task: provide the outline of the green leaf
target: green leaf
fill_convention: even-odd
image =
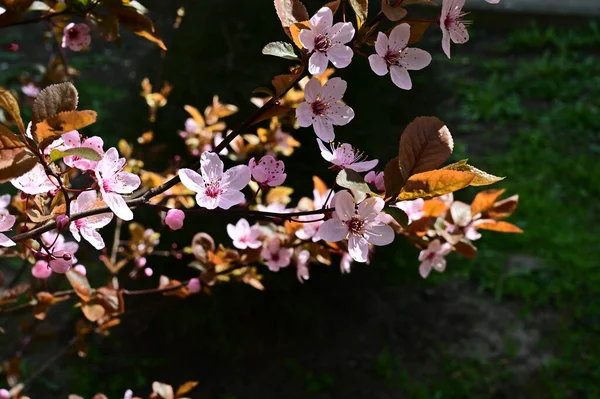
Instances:
[[[291,60],[297,60],[299,59],[295,53],[293,45],[289,43],[279,41],[277,42],[272,42],[267,44],[262,50],[262,54],[269,55],[286,59]]]
[[[50,155],[51,161],[55,162],[67,156],[76,156],[87,159],[93,161],[100,161],[102,157],[99,153],[94,150],[90,148],[82,147],[72,148],[63,151],[56,149],[51,150]]]
[[[336,181],[337,185],[346,188],[350,189],[353,193],[358,202],[366,198],[366,194],[373,194],[368,185],[363,178],[359,173],[349,169],[344,169],[337,174]]]

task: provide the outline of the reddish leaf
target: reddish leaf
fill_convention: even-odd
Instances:
[[[406,181],[403,177],[400,170],[399,165],[399,157],[392,158],[392,160],[388,162],[384,170],[384,184],[386,192],[385,193],[386,199],[396,197],[402,188]]]
[[[257,119],[252,122],[251,126],[260,122],[270,119],[274,117],[281,117],[287,114],[293,110],[293,108],[285,106],[279,105],[275,105],[270,108]]]
[[[419,198],[432,198],[456,191],[468,186],[473,179],[473,175],[463,172],[439,170],[434,170],[421,173],[411,176],[398,196],[398,200],[411,200]]]
[[[471,205],[471,213],[473,216],[479,213],[482,213],[492,208],[498,199],[505,191],[504,189],[498,190],[493,189],[480,192],[476,195]]]
[[[393,4],[395,5],[390,5],[390,0],[382,0],[381,10],[386,17],[391,21],[399,21],[407,15],[407,10],[400,6],[403,1],[398,1]]]
[[[43,148],[51,143],[65,133],[74,130],[78,130],[96,122],[97,114],[95,111],[83,110],[85,111],[72,111],[62,112],[46,119],[36,125],[36,130],[35,135],[40,143],[40,148]]]
[[[368,0],[349,0],[350,5],[354,11],[356,15],[357,19],[357,26],[359,30],[361,27],[367,19],[368,13]]]
[[[461,241],[454,245],[454,250],[458,253],[466,257],[471,259],[476,257],[477,255],[477,249],[472,243],[468,243]]]
[[[7,149],[0,150],[0,184],[21,176],[31,170],[38,162],[38,158],[22,147],[23,148]]]
[[[21,133],[25,133],[25,130],[21,115],[20,114],[19,106],[17,101],[11,93],[10,91],[6,90],[0,89],[0,107],[4,109],[10,116],[16,124],[18,128]]]
[[[300,0],[274,0],[275,9],[280,20],[283,28],[287,35],[291,37],[290,31],[289,27],[293,24],[302,21],[307,21],[309,17],[308,13],[305,7]]]
[[[493,221],[477,224],[478,229],[488,230],[507,233],[523,233],[523,230],[516,226],[510,223],[502,221]]]
[[[447,205],[442,201],[438,199],[432,199],[424,202],[423,211],[425,217],[432,217],[436,218],[440,216],[445,213],[448,209]]]
[[[426,31],[429,27],[431,23],[430,22],[410,21],[406,21],[410,26],[410,35],[409,40],[407,45],[412,45],[420,41]]]
[[[466,172],[473,173],[475,177],[473,181],[471,182],[471,186],[480,186],[489,185],[495,183],[504,179],[504,177],[500,177],[492,175],[478,169],[467,163],[467,160],[462,160],[455,163],[446,166],[442,169],[450,170],[454,170]]]
[[[273,78],[272,83],[275,89],[277,97],[289,89],[294,83],[303,71],[303,68],[296,68],[292,73],[283,75],[278,75]]]
[[[401,137],[399,149],[399,165],[401,176],[403,182],[407,181],[410,176],[414,174],[432,170],[440,166],[451,154],[453,150],[453,140],[449,131],[443,122],[437,118],[433,117],[418,117],[406,127]]]
[[[178,388],[176,393],[176,397],[179,397],[186,394],[195,388],[199,383],[198,381],[188,381],[183,384]]]
[[[326,7],[330,8],[334,16],[340,6],[341,0],[334,0],[336,1],[332,1],[325,4],[324,7]]]
[[[62,112],[73,111],[77,108],[78,100],[78,94],[76,89],[71,82],[67,82],[48,86],[39,93],[34,102],[32,113],[32,130],[35,130],[37,124],[55,116]]]
[[[84,301],[89,301],[91,298],[91,287],[87,278],[87,277],[71,269],[66,272],[66,277],[78,296]]]
[[[302,21],[292,24],[289,28],[290,34],[289,34],[294,43],[298,48],[303,49],[304,47],[301,42],[300,43],[299,36],[300,32],[304,29],[310,29],[308,21]]]
[[[506,218],[513,214],[516,209],[518,205],[519,197],[518,195],[514,195],[502,201],[496,202],[492,208],[488,210],[485,214],[486,218],[489,218],[497,220]]]

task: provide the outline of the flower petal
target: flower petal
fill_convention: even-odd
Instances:
[[[140,177],[132,173],[126,172],[120,172],[115,175],[114,180],[111,185],[111,190],[118,193],[123,194],[130,194],[141,185]]]
[[[402,57],[400,61],[404,64],[408,70],[420,70],[428,66],[431,62],[432,58],[430,54],[426,51],[416,48],[407,48],[401,53]]]
[[[309,52],[314,50],[314,46],[315,36],[312,30],[306,29],[302,29],[299,34],[298,38],[300,42]]]
[[[329,32],[329,36],[331,40],[335,43],[345,44],[351,41],[355,34],[355,30],[352,23],[346,22],[348,23],[340,22],[332,26]]]
[[[103,199],[116,216],[126,221],[133,220],[133,212],[129,208],[121,195],[114,193],[110,193],[102,191],[102,197]]]
[[[420,264],[419,271],[420,275],[424,278],[427,278],[431,271],[432,266],[430,261],[426,260]]]
[[[314,52],[309,59],[309,73],[316,76],[320,75],[324,73],[327,67],[329,61],[325,53],[318,52]]]
[[[322,7],[309,21],[310,26],[312,30],[314,30],[316,34],[322,33],[331,28],[333,23],[333,15],[331,10],[327,7]]]
[[[341,100],[347,88],[347,82],[338,77],[329,80],[320,90],[321,98],[324,102],[335,102]]]
[[[180,178],[183,185],[187,188],[197,193],[203,192],[205,185],[204,181],[201,175],[191,169],[183,168],[179,170],[178,174]]]
[[[8,247],[16,245],[16,243],[14,242],[4,234],[0,233],[0,246],[4,247]]]
[[[238,165],[232,168],[231,168],[225,172],[222,181],[223,184],[228,184],[228,190],[240,190],[247,186],[250,181],[251,177],[251,173],[249,167],[245,165]]]
[[[202,176],[204,180],[207,184],[216,180],[220,179],[223,175],[224,165],[218,154],[211,152],[203,152],[201,158],[201,170]]]
[[[357,212],[360,218],[367,220],[374,220],[384,207],[385,203],[382,198],[376,197],[371,197],[362,201],[358,206]]]
[[[97,199],[97,195],[96,191],[84,191],[77,197],[76,201],[72,202],[71,204],[75,203],[77,208],[77,212],[85,211],[93,208],[95,204]]]
[[[457,44],[462,44],[468,41],[469,39],[469,35],[467,30],[465,26],[462,22],[457,22],[453,27],[449,29],[450,33],[450,36],[453,42]]]
[[[317,137],[323,140],[328,142],[334,140],[335,136],[332,123],[326,117],[320,116],[315,119],[313,123],[313,128]]]
[[[374,160],[365,161],[361,162],[357,162],[350,165],[346,168],[353,170],[357,172],[364,172],[372,169],[378,164],[378,160],[374,158]]]
[[[100,250],[104,248],[105,244],[101,235],[93,228],[82,228],[81,230],[81,234],[85,240],[89,242],[95,249]]]
[[[368,227],[365,231],[364,235],[367,241],[372,244],[378,246],[383,246],[391,244],[394,240],[395,236],[393,229],[389,226],[384,224],[385,225],[372,226]]]
[[[326,221],[320,226],[319,231],[321,239],[328,242],[335,242],[340,241],[346,238],[348,234],[348,229],[345,223],[338,219],[331,219]]]
[[[4,210],[0,212],[0,231],[6,231],[11,229],[14,225],[16,220],[15,216],[9,214],[8,211]]]
[[[332,152],[328,149],[320,139],[317,139],[318,146],[321,152],[321,155],[326,161],[331,162],[332,162],[333,156]]]
[[[104,213],[95,215],[85,218],[85,225],[94,229],[99,229],[104,227],[112,221],[113,217],[113,213]]]
[[[111,176],[117,173],[119,169],[119,155],[117,150],[115,147],[111,147],[104,155],[102,159],[98,162],[97,169],[102,175],[103,178]]]
[[[335,103],[330,105],[328,109],[326,114],[329,120],[331,120],[335,125],[342,126],[347,124],[354,118],[355,114],[352,108],[345,104],[339,103]]]
[[[296,110],[296,116],[298,123],[301,127],[307,127],[313,125],[313,119],[314,115],[311,106],[306,102],[302,102],[304,103],[299,104]]]
[[[351,48],[342,44],[338,44],[331,47],[327,52],[327,56],[328,58],[336,68],[344,68],[348,66],[352,60],[353,56],[353,52]]]
[[[407,44],[409,40],[410,36],[410,25],[406,23],[402,23],[394,28],[390,34],[389,39],[388,45],[389,49],[393,51],[397,51],[403,49]]]
[[[355,215],[355,204],[354,197],[346,189],[335,194],[333,198],[332,203],[334,206],[337,217],[343,221],[350,219]]]
[[[217,207],[218,203],[218,197],[212,197],[206,196],[204,191],[202,191],[197,194],[195,198],[198,205],[199,206],[208,209],[214,209]]]
[[[230,189],[224,192],[218,197],[217,206],[223,209],[228,209],[245,201],[245,195],[240,191]]]
[[[305,86],[304,88],[304,92],[305,100],[309,103],[313,103],[317,98],[321,89],[321,84],[319,80],[315,78],[311,78]]]
[[[350,235],[348,242],[348,248],[350,256],[357,262],[364,263],[368,260],[368,254],[369,250],[367,241],[364,237],[356,235]]]
[[[444,52],[450,60],[451,56],[451,49],[450,51],[451,43],[450,36],[449,32],[445,29],[442,29],[443,36],[442,39],[442,47]]]
[[[373,72],[379,76],[383,76],[387,74],[388,72],[388,66],[386,62],[383,57],[377,54],[373,54],[368,57],[369,63]]]
[[[412,82],[408,71],[405,67],[397,65],[392,65],[390,68],[390,72],[393,83],[398,87],[405,90],[410,90],[412,87]]]
[[[377,38],[375,42],[375,48],[376,52],[380,57],[384,57],[387,53],[388,49],[388,38],[383,32],[379,32]]]

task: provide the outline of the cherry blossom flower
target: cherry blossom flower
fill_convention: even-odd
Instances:
[[[104,154],[103,147],[104,143],[101,137],[95,136],[85,139],[82,143],[80,134],[76,131],[72,131],[61,135],[64,145],[60,149],[62,150],[82,147],[91,149],[102,155]],[[97,167],[98,161],[94,161],[76,156],[67,156],[62,159],[66,165],[77,168],[82,171],[93,170]]]
[[[452,246],[448,243],[441,244],[440,239],[436,239],[428,244],[428,248],[421,251],[418,258],[421,262],[419,270],[422,277],[427,278],[431,271],[433,269],[439,272],[444,272],[446,265],[446,261],[445,256],[451,252]]]
[[[392,81],[398,87],[405,90],[410,90],[412,87],[412,82],[408,70],[420,70],[428,66],[432,59],[429,53],[420,49],[406,47],[410,37],[410,24],[404,23],[395,27],[390,34],[389,39],[383,32],[379,32],[375,45],[376,53],[369,56],[369,62],[372,69],[377,75],[382,76],[386,75],[389,69]]]
[[[119,158],[116,148],[112,147],[104,154],[102,159],[98,162],[95,173],[103,200],[115,214],[115,215],[124,220],[128,221],[133,219],[133,212],[129,208],[121,194],[130,194],[141,185],[140,177],[132,173],[121,171],[126,163],[126,158]]]
[[[5,194],[0,196],[0,211],[3,210],[4,210],[10,205],[11,201],[11,195],[9,194]]]
[[[231,224],[227,224],[227,232],[229,236],[233,241],[234,246],[239,249],[243,249],[250,248],[254,249],[259,248],[262,244],[260,238],[262,234],[258,225],[256,224],[251,227],[246,219],[242,218],[235,225]]]
[[[47,262],[52,271],[59,274],[63,274],[67,272],[72,266],[74,262],[72,253],[68,251],[60,250],[52,252],[52,258]]]
[[[11,180],[11,184],[20,190],[27,194],[33,195],[40,194],[44,194],[50,191],[56,190],[58,187],[58,183],[54,184],[53,181],[56,182],[55,178],[50,179],[46,173],[44,166],[38,163],[30,171],[15,179]]]
[[[78,250],[79,246],[76,242],[70,241],[66,241],[65,237],[61,234],[60,234],[55,230],[46,232],[41,235],[41,238],[45,245],[51,249],[53,253],[60,251],[67,252],[73,255],[72,258],[73,262],[71,263],[76,264],[77,260],[74,255]],[[40,252],[47,254],[47,251],[43,250]]]
[[[214,209],[218,207],[224,209],[228,209],[235,205],[239,204],[245,200],[244,194],[240,191],[249,183],[251,176],[250,169],[245,165],[238,165],[224,172],[224,164],[217,154],[210,152],[204,152],[201,157],[201,175],[193,170],[184,168],[180,169],[178,173],[182,183],[189,189],[197,193],[196,200],[199,206],[209,209]]]
[[[273,202],[273,203],[267,205],[267,206],[260,204],[257,205],[257,209],[262,212],[279,213],[288,213],[292,210],[288,208],[286,208],[286,205],[277,202]]]
[[[182,210],[178,209],[170,209],[167,213],[165,218],[165,222],[171,230],[177,230],[182,229],[185,217],[185,213]]]
[[[295,232],[295,236],[303,240],[307,240],[312,239],[313,243],[322,240],[318,230],[323,223],[323,215],[303,215],[298,218],[302,223],[302,227]],[[332,200],[331,195],[330,197],[331,190],[326,190],[322,196],[316,188],[313,192],[314,199],[311,210],[314,210],[328,207]],[[327,201],[327,204],[324,202]]]
[[[86,24],[82,23],[69,23],[65,28],[63,33],[62,48],[69,48],[74,51],[79,51],[83,48],[89,46],[91,42],[90,29]]]
[[[37,97],[41,89],[32,82],[31,82],[26,85],[23,85],[21,88],[22,92],[27,96],[33,98]]]
[[[424,205],[424,199],[419,198],[414,200],[408,201],[403,201],[397,202],[394,206],[400,209],[405,212],[408,217],[410,223],[417,220],[421,219],[424,215],[423,209]]]
[[[10,397],[11,396],[9,391],[5,389],[0,389],[0,399],[9,399]],[[0,15],[2,15],[5,11],[5,9],[1,7],[0,8]]]
[[[201,284],[199,279],[197,278],[193,278],[188,281],[187,288],[191,294],[194,294],[200,292],[201,288]]]
[[[340,269],[342,274],[350,273],[351,269],[351,265],[353,260],[349,253],[345,252],[344,252],[341,258],[340,263]]]
[[[102,237],[97,230],[104,227],[110,223],[113,217],[113,213],[104,213],[75,220],[69,224],[70,231],[76,241],[80,242],[82,237],[98,250],[102,249],[106,246]],[[92,209],[96,206],[97,196],[96,191],[83,191],[75,200],[70,202],[70,213],[74,214]]]
[[[296,259],[296,267],[297,269],[296,274],[298,279],[301,284],[306,280],[308,280],[310,276],[308,267],[308,263],[310,259],[310,252],[304,249],[298,252]]]
[[[376,197],[367,198],[359,204],[356,211],[354,198],[348,191],[344,190],[335,194],[333,201],[335,209],[332,219],[324,222],[319,231],[323,241],[335,242],[348,238],[349,254],[355,261],[365,263],[368,259],[369,243],[378,246],[390,245],[394,238],[393,229],[379,220],[378,216],[385,204],[382,198]]]
[[[302,29],[299,34],[298,38],[301,43],[312,55],[310,56],[308,69],[311,74],[316,75],[320,75],[324,73],[327,68],[329,60],[337,68],[344,68],[348,66],[352,60],[353,54],[352,49],[344,44],[351,41],[355,34],[355,30],[351,23],[344,23],[340,22],[333,25],[333,15],[331,9],[327,7],[322,7],[309,21],[310,29]]]
[[[6,209],[2,209],[0,212],[0,246],[5,247],[9,247],[17,244],[5,235],[1,233],[1,232],[5,232],[11,229],[14,225],[16,220],[15,216],[9,214],[9,213]]]
[[[348,124],[354,117],[354,112],[352,108],[340,102],[347,87],[347,83],[340,78],[335,78],[331,79],[322,87],[318,79],[312,78],[307,84],[304,92],[306,101],[299,104],[296,110],[296,115],[298,123],[301,127],[307,127],[312,125],[317,136],[324,141],[329,142],[335,138],[333,126],[340,126]]]
[[[284,173],[285,167],[284,162],[280,160],[278,162],[272,155],[264,155],[257,164],[254,157],[249,161],[249,165],[253,179],[258,183],[262,185],[267,185],[271,187],[282,185],[288,175]]]
[[[273,237],[267,239],[263,247],[261,254],[265,263],[271,271],[276,272],[285,267],[289,266],[293,253],[293,248],[289,248],[281,247],[281,243],[278,237]]]
[[[331,143],[330,145],[330,149],[327,149],[321,140],[317,139],[318,145],[322,156],[326,161],[331,162],[334,166],[331,168],[336,170],[345,169],[350,169],[359,172],[365,172],[375,167],[378,163],[377,159],[366,161],[367,156],[363,153],[352,147],[350,144],[346,143],[336,145]]]
[[[466,0],[443,0],[441,14],[439,24],[443,34],[442,43],[443,52],[451,59],[450,46],[451,41],[457,44],[463,44],[469,40],[469,35],[466,26],[471,22],[462,20],[466,13],[461,12]]]
[[[49,266],[47,261],[43,260],[38,260],[34,265],[31,271],[33,277],[41,280],[46,279],[52,275],[52,270]]]
[[[380,193],[384,192],[385,190],[384,177],[384,171],[380,172],[370,171],[365,175],[364,179],[366,183],[374,185]]]

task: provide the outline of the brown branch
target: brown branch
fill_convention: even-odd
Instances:
[[[76,13],[71,10],[63,10],[63,11],[47,14],[43,16],[36,18],[28,19],[20,21],[5,26],[2,28],[6,28],[16,26],[36,23],[51,19],[62,15],[76,15]]]

